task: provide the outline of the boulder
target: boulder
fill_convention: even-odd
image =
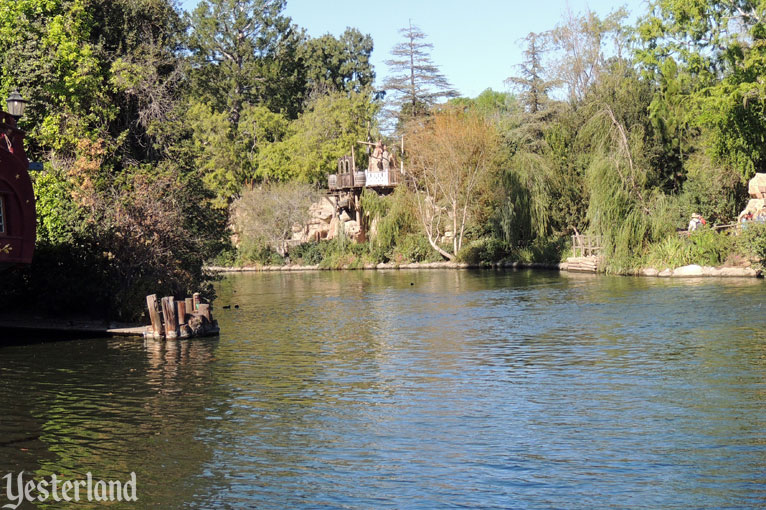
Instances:
[[[721,276],[722,276],[722,269],[717,268],[708,266],[703,266],[703,272],[704,276],[716,277]]]
[[[658,273],[657,276],[662,277],[669,277],[673,275],[673,271],[671,269],[667,268]]]
[[[329,223],[332,219],[335,210],[334,201],[335,201],[334,197],[322,197],[319,201],[312,204],[309,211],[311,216],[311,219],[317,222]]]
[[[673,277],[691,277],[704,276],[704,272],[702,266],[695,264],[691,264],[693,265],[689,265],[677,268],[673,272]]]
[[[748,191],[750,196],[754,198],[762,199],[766,199],[766,173],[756,173],[754,177],[749,181],[748,186]]]
[[[343,227],[345,235],[350,238],[356,240],[360,236],[361,230],[359,223],[354,220],[352,220],[344,223]]]
[[[745,268],[739,267],[725,267],[721,269],[721,276],[734,277],[754,277],[759,275],[758,271],[750,267]]]
[[[738,217],[738,221],[741,222],[744,216],[751,213],[753,217],[756,217],[766,210],[766,199],[750,199],[745,209],[740,213]]]
[[[641,274],[644,276],[654,277],[658,276],[659,272],[657,269],[653,268],[646,268],[642,270]]]
[[[327,234],[326,239],[333,239],[338,236],[338,231],[340,222],[337,217],[333,217],[330,223],[327,228]]]

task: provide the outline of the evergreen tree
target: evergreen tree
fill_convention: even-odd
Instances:
[[[190,22],[192,29],[189,40],[194,72],[195,93],[202,95],[220,111],[227,111],[233,124],[238,124],[244,103],[256,104],[274,95],[274,78],[291,78],[301,82],[299,75],[301,66],[297,65],[297,49],[304,36],[291,23],[289,18],[281,15],[285,5],[284,0],[203,0],[191,14]],[[283,90],[290,87],[279,86]]]
[[[457,98],[458,94],[452,87],[444,75],[439,72],[439,68],[431,61],[430,51],[434,46],[430,43],[425,42],[426,34],[418,27],[410,23],[408,27],[399,30],[405,40],[397,45],[391,51],[393,58],[386,61],[392,73],[385,81],[383,85],[384,89],[393,93],[392,104],[399,112],[401,116],[415,116],[428,112],[433,105],[441,99]]]
[[[330,34],[308,40],[305,45],[305,60],[307,85],[311,92],[324,93],[338,91],[349,91],[359,92],[374,82],[375,74],[370,61],[370,57],[373,50],[373,40],[369,34],[363,34],[357,29],[348,27],[338,39]]]
[[[519,65],[520,75],[511,77],[506,80],[507,84],[518,87],[520,91],[519,98],[526,111],[531,114],[535,114],[543,110],[548,102],[548,92],[553,88],[554,82],[544,79],[542,57],[546,49],[545,38],[538,33],[529,33],[525,39],[526,47],[523,53],[524,61]]]

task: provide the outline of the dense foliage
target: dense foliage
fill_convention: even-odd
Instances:
[[[28,132],[28,154],[45,165],[34,174],[39,222],[37,254],[31,268],[5,272],[0,302],[126,318],[139,314],[145,293],[187,293],[204,287],[203,262],[213,259],[283,263],[285,242],[342,157],[359,141],[373,141],[392,118],[390,140],[406,135],[405,182],[392,196],[363,195],[363,222],[371,235],[361,244],[343,237],[293,248],[290,261],[331,266],[451,259],[480,263],[504,258],[554,261],[566,256],[569,235],[588,233],[602,236],[609,270],[628,273],[646,265],[717,264],[743,257],[764,262],[763,231],[757,224],[738,237],[709,229],[688,237],[677,236],[693,212],[702,214],[711,225],[733,223],[747,198],[746,182],[756,172],[766,171],[766,91],[762,80],[766,71],[766,10],[760,1],[654,0],[636,26],[626,26],[622,9],[601,19],[593,13],[569,14],[556,28],[526,36],[518,73],[507,80],[512,92],[486,91],[476,98],[459,98],[431,59],[426,35],[412,24],[401,31],[402,42],[393,48],[384,90],[373,90],[372,38],[351,27],[339,36],[310,37],[284,13],[285,0],[202,0],[191,14],[179,11],[172,0],[22,0],[0,3],[0,95],[17,88],[31,103],[20,125]],[[356,150],[357,167],[366,164],[364,150]],[[238,234],[237,247],[231,246],[231,225]]]
[[[203,263],[228,248],[228,204],[264,180],[298,180],[315,184],[323,179],[352,142],[366,135],[377,108],[369,87],[374,75],[369,62],[372,39],[351,28],[338,38],[328,35],[312,40],[283,13],[283,0],[203,0],[190,15],[179,11],[171,0],[27,0],[0,3],[0,94],[17,88],[31,102],[20,126],[26,130],[29,159],[45,162],[43,171],[33,172],[38,206],[38,246],[32,267],[4,272],[1,302],[62,312],[130,319],[140,314],[146,293],[183,294],[205,289]]]

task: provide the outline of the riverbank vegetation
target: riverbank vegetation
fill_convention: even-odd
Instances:
[[[26,130],[30,158],[44,163],[44,170],[33,172],[38,210],[38,247],[30,268],[5,272],[0,302],[134,319],[147,293],[187,294],[205,287],[204,263],[248,264],[303,263],[335,267],[384,262],[454,260],[478,263],[507,259],[550,262],[567,258],[571,234],[601,235],[609,272],[630,273],[647,266],[661,268],[689,264],[764,263],[764,230],[757,224],[740,234],[708,227],[734,223],[747,200],[746,180],[766,168],[766,92],[763,88],[766,12],[758,2],[682,2],[655,0],[634,25],[620,9],[601,19],[593,13],[569,14],[557,27],[525,37],[522,62],[504,92],[488,90],[475,98],[459,97],[431,61],[426,34],[412,24],[401,31],[403,44],[394,47],[385,90],[374,90],[373,40],[356,29],[312,39],[285,14],[283,0],[202,0],[192,13],[181,12],[168,0],[29,0],[0,3],[0,93],[18,88],[31,103],[20,127]],[[355,146],[356,167],[366,167],[366,155],[356,141],[388,140],[393,148],[403,134],[407,143],[404,183],[386,197],[366,190],[361,200],[366,237],[358,243],[340,231],[331,239],[288,244],[338,163]],[[689,236],[679,236],[693,212],[706,217],[709,226]],[[428,72],[412,74],[407,62],[415,62]]]

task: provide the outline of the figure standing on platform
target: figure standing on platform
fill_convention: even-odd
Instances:
[[[383,151],[382,142],[378,141],[375,145],[373,152],[370,157],[369,167],[369,171],[374,172],[381,171],[383,167],[382,161],[383,157]]]
[[[382,167],[383,171],[388,172],[390,168],[391,155],[388,150],[387,145],[384,144],[382,148]]]

